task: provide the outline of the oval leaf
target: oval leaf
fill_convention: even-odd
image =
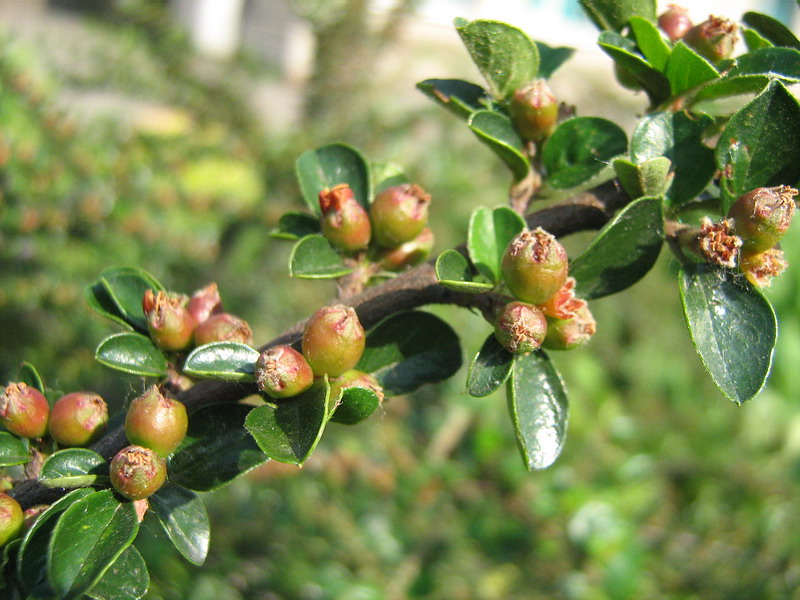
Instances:
[[[380,399],[372,389],[357,387],[343,389],[341,400],[334,410],[330,420],[338,423],[351,425],[359,423],[369,417],[380,405]]]
[[[106,460],[96,452],[83,448],[69,448],[57,452],[48,457],[42,465],[40,476],[40,481],[50,487],[83,487],[94,484],[98,476],[105,476],[109,473]]]
[[[500,344],[492,332],[488,337],[472,361],[467,378],[467,392],[473,397],[483,397],[492,393],[505,383],[511,373],[514,356]]]
[[[280,239],[297,240],[308,235],[318,234],[320,231],[320,223],[319,218],[305,213],[293,212],[287,212],[280,217],[278,227],[269,234],[273,237]]]
[[[165,289],[150,273],[136,267],[113,267],[102,272],[99,281],[116,307],[116,313],[124,319],[129,325],[142,332],[147,332],[147,323],[142,306],[142,300],[145,293],[149,288],[155,292]]]
[[[743,21],[776,46],[782,46],[800,49],[800,40],[781,22],[765,14],[754,12],[746,12],[743,16]]]
[[[267,458],[244,427],[246,416],[253,408],[243,405],[226,403],[207,406],[191,413],[187,435],[169,459],[168,466],[169,478],[171,482],[196,491],[212,491],[225,485],[240,475],[265,462]]]
[[[507,384],[507,398],[518,445],[525,465],[528,470],[544,469],[553,464],[560,454],[565,440],[568,420],[568,404],[566,392],[558,372],[544,353],[540,351],[515,357],[512,372]]]
[[[665,73],[669,81],[672,95],[677,96],[702,84],[719,77],[717,70],[705,59],[680,40],[674,47],[667,63]]]
[[[470,219],[467,243],[468,251],[472,262],[478,270],[490,280],[496,284],[500,282],[501,276],[500,266],[502,257],[510,241],[525,228],[525,221],[518,213],[507,207],[500,207],[493,209],[480,207],[473,212]]]
[[[656,69],[663,72],[667,64],[671,51],[671,47],[662,36],[660,32],[653,22],[644,18],[637,16],[632,16],[629,21],[630,26],[636,40],[636,44],[648,62]]]
[[[94,600],[140,600],[147,593],[150,581],[147,565],[138,550],[133,546],[128,546],[105,573],[99,581],[85,594]]]
[[[771,366],[773,352],[777,338],[777,322],[772,308],[764,296],[739,276],[728,270],[692,263],[684,267],[679,276],[682,302],[691,339],[706,369],[722,393],[737,404],[741,404],[755,396],[764,386]]]
[[[661,198],[644,197],[630,204],[602,229],[593,241],[570,266],[570,275],[576,278],[576,291],[578,296],[587,300],[603,297],[626,289],[643,277],[653,266],[661,249],[664,234]]]
[[[437,279],[443,286],[456,291],[471,293],[480,293],[489,291],[494,288],[493,284],[484,282],[474,281],[477,273],[465,256],[456,250],[450,249],[442,253],[437,259],[435,266],[435,271]]]
[[[428,79],[417,84],[418,89],[454,114],[466,121],[475,112],[485,108],[488,96],[485,90],[480,86],[466,81],[455,79]]]
[[[621,31],[628,23],[631,17],[638,16],[652,22],[656,21],[656,0],[579,0],[582,8],[599,29],[606,30]]]
[[[153,343],[149,338],[137,333],[123,332],[106,337],[98,346],[95,353],[95,359],[102,364],[111,368],[127,373],[137,375],[159,377],[166,375],[167,371],[167,361],[164,355]]]
[[[331,188],[339,184],[348,184],[353,191],[356,200],[368,209],[372,194],[368,164],[359,152],[349,146],[342,144],[333,144],[304,152],[295,162],[295,171],[305,202],[313,214],[320,215],[319,194],[324,188]]]
[[[575,48],[565,47],[553,47],[535,40],[535,44],[538,50],[540,58],[540,63],[538,77],[540,78],[549,79],[556,70],[572,57],[575,52]]]
[[[449,378],[460,368],[462,361],[459,338],[449,325],[434,315],[419,311],[411,311],[393,315],[378,324],[367,333],[366,349],[356,368],[374,375],[389,396],[408,393],[427,383],[434,383]]]
[[[260,353],[248,345],[235,342],[215,342],[195,348],[187,357],[183,367],[183,372],[192,377],[223,380],[228,381],[240,381],[251,382],[255,381],[254,370],[255,363],[259,357]]]
[[[289,260],[290,275],[302,279],[317,279],[336,278],[350,273],[353,269],[345,266],[340,255],[322,235],[310,235],[301,239],[294,247]]]
[[[27,463],[30,459],[30,455],[27,443],[8,432],[0,431],[0,467],[5,467]]]
[[[196,565],[203,564],[207,555],[210,537],[210,527],[207,512],[204,504],[197,494],[190,490],[168,482],[149,498],[149,504],[174,546],[187,560]]]
[[[34,365],[26,361],[20,364],[15,381],[24,383],[27,385],[36,389],[44,394],[45,392],[45,387],[41,377]]]
[[[523,143],[511,121],[507,116],[497,112],[486,110],[482,110],[472,114],[469,123],[470,128],[482,142],[486,145],[509,167],[516,181],[522,181],[530,172],[530,164],[524,153]]]
[[[128,329],[132,329],[132,325],[128,323],[120,312],[118,307],[103,284],[98,281],[84,288],[84,297],[88,305],[97,313],[123,326]]]

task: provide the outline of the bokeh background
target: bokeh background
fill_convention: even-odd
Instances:
[[[551,79],[555,93],[584,114],[616,119],[630,132],[647,101],[619,87],[575,1],[271,0],[2,0],[0,12],[0,376],[8,382],[23,359],[36,365],[51,388],[97,390],[119,409],[146,385],[141,378],[119,376],[92,362],[94,346],[115,328],[89,311],[82,289],[109,265],[140,264],[173,289],[188,292],[216,280],[228,309],[248,319],[261,343],[332,297],[332,284],[291,280],[286,273],[290,245],[267,236],[283,211],[302,208],[292,165],[302,151],[338,140],[353,145],[374,161],[397,164],[431,193],[438,252],[463,240],[472,209],[504,203],[508,184],[505,168],[456,120],[415,91],[413,83],[431,77],[479,79],[450,24],[454,16],[504,19],[526,30],[534,39],[578,48],[575,57]],[[156,525],[147,525],[137,542],[154,576],[148,600],[567,599],[571,600],[800,598],[800,305],[800,232],[795,226],[784,245],[792,267],[767,293],[780,317],[779,344],[769,385],[755,400],[740,408],[723,399],[708,379],[687,337],[675,283],[676,265],[665,251],[652,273],[632,290],[592,303],[600,330],[589,347],[554,357],[570,391],[571,419],[566,449],[554,467],[530,474],[521,465],[502,393],[478,400],[463,393],[465,370],[448,382],[386,403],[381,414],[356,427],[332,426],[304,470],[270,463],[206,498],[212,520],[212,545],[206,566],[195,568],[178,557]],[[736,19],[752,8],[796,24],[799,12],[793,0],[770,2],[692,2],[691,13],[699,21],[711,12]],[[463,335],[465,356],[474,354],[489,329],[477,315],[437,307]],[[565,240],[572,253],[587,245],[590,233]]]

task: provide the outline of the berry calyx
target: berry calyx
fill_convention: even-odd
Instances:
[[[665,12],[658,17],[658,26],[668,37],[673,43],[679,39],[683,38],[686,33],[691,29],[693,25],[686,8],[674,4],[670,4]]]
[[[548,317],[559,319],[568,319],[574,317],[579,309],[586,305],[586,301],[575,297],[575,290],[576,280],[572,277],[568,277],[564,285],[547,301],[539,306],[543,313]]]
[[[545,79],[537,79],[515,90],[509,105],[509,109],[515,129],[524,140],[538,143],[550,136],[556,126],[558,118],[558,101],[549,87]]]
[[[195,291],[188,303],[187,309],[194,320],[196,324],[201,324],[209,318],[213,314],[223,312],[222,303],[217,284],[211,283],[205,287]]]
[[[126,437],[130,443],[152,449],[161,456],[165,457],[172,453],[184,438],[188,429],[188,418],[185,405],[157,386],[152,386],[131,402],[126,415],[125,426]]]
[[[107,429],[108,421],[108,409],[106,403],[101,396],[92,392],[85,391],[69,393],[59,398],[52,407],[49,423],[49,435],[62,447],[84,447],[90,445],[102,436]]]
[[[420,186],[413,184],[405,184],[387,188],[375,197],[370,209],[370,216],[374,240],[380,246],[386,248],[393,248],[413,239],[418,236],[426,225],[428,220],[428,211],[431,198]]]
[[[733,54],[734,47],[738,40],[738,26],[728,19],[711,15],[708,20],[693,27],[686,32],[682,39],[686,44],[714,65],[716,65]]]
[[[280,345],[268,349],[261,353],[255,364],[255,375],[258,389],[272,398],[279,399],[295,396],[310,388],[314,380],[314,374],[309,364],[302,354],[288,345]]]
[[[547,320],[543,312],[536,306],[524,302],[514,301],[503,306],[498,312],[495,322],[495,336],[500,344],[510,352],[514,354],[526,354],[540,348],[547,332]]]
[[[577,311],[576,316],[570,319],[548,319],[548,327],[547,334],[542,344],[544,348],[551,350],[569,350],[587,343],[596,331],[596,322],[587,305]]]
[[[385,396],[383,389],[373,376],[360,370],[352,369],[330,381],[330,399],[336,403],[336,408],[330,420],[345,424],[355,424],[362,421],[371,415],[383,401]],[[343,395],[344,391],[351,388],[365,388],[374,392],[378,399],[378,404],[364,404],[353,401],[349,401]]]
[[[434,235],[432,231],[429,227],[425,227],[417,237],[400,245],[395,248],[385,248],[380,250],[377,255],[376,261],[381,269],[389,271],[400,271],[406,267],[416,265],[427,259],[433,249],[434,241]]]
[[[249,325],[245,320],[228,313],[218,313],[211,316],[197,326],[194,332],[194,341],[197,346],[220,341],[237,342],[250,345],[252,342],[252,331]]]
[[[742,243],[742,238],[734,234],[733,221],[729,219],[725,219],[719,222],[713,222],[707,217],[702,217],[698,242],[700,252],[707,262],[729,268],[735,268]]]
[[[307,320],[302,339],[302,352],[315,374],[319,376],[326,374],[330,377],[337,377],[354,367],[360,359],[365,347],[365,332],[354,309],[341,304],[321,308]]]
[[[25,438],[40,438],[46,433],[50,409],[48,401],[42,393],[37,389],[21,382],[9,384],[0,395],[0,423],[8,431],[17,436]]]
[[[770,287],[772,279],[780,274],[788,265],[781,250],[775,248],[771,248],[763,252],[757,252],[743,251],[740,256],[739,263],[740,269],[750,283],[757,287]]]
[[[521,301],[536,305],[545,303],[565,285],[568,275],[568,259],[566,251],[556,238],[542,229],[538,228],[533,231],[523,231],[512,239],[505,251],[501,263],[501,268],[505,282],[511,294]]]
[[[111,483],[115,490],[127,499],[134,500],[140,500],[150,496],[160,489],[166,479],[166,462],[155,452],[150,448],[134,445],[121,449],[113,458],[110,467],[110,475]]]
[[[160,348],[167,351],[180,351],[185,349],[191,344],[196,323],[187,308],[187,301],[185,297],[178,295],[171,295],[161,290],[154,294],[152,290],[146,290],[143,300],[143,308],[146,318],[151,339]]]
[[[743,240],[743,249],[749,252],[763,252],[775,246],[787,231],[791,223],[795,210],[795,204],[794,197],[798,194],[798,190],[784,185],[768,188],[758,188],[740,196],[731,207],[728,213],[728,217],[734,220],[735,231]]]
[[[334,247],[346,252],[353,252],[365,249],[368,245],[371,238],[371,225],[368,213],[355,198],[352,189],[346,184],[341,184],[330,188],[325,188],[319,194],[319,202],[322,213],[321,226],[322,233]]]
[[[4,493],[0,493],[0,548],[20,535],[24,525],[24,513],[19,503],[12,497]]]

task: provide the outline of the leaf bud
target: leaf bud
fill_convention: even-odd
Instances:
[[[371,238],[371,225],[368,213],[355,198],[352,189],[346,184],[340,184],[330,188],[325,188],[319,194],[319,202],[322,213],[321,226],[322,233],[333,246],[345,252],[353,252],[365,249],[368,245]]]
[[[514,354],[527,354],[540,348],[547,332],[547,320],[544,314],[538,307],[524,302],[512,301],[503,306],[498,312],[495,322],[495,336],[500,344],[510,352]]]
[[[352,369],[330,381],[330,398],[337,404],[331,419],[336,422],[347,424],[355,424],[369,417],[383,401],[385,396],[383,389],[373,376],[360,370]],[[359,402],[349,401],[343,395],[344,391],[351,388],[364,388],[374,392],[378,399],[378,404],[363,404]]]
[[[321,376],[326,374],[330,377],[337,377],[354,367],[360,359],[365,347],[365,332],[353,308],[340,304],[321,308],[306,321],[302,341],[302,353],[310,365],[315,375]]]
[[[542,344],[544,348],[551,350],[569,350],[587,343],[596,331],[596,323],[587,304],[577,310],[576,316],[570,319],[548,319],[548,325],[547,334]]]
[[[21,535],[24,523],[24,513],[18,501],[5,493],[0,493],[0,548]]]
[[[739,265],[740,269],[747,279],[756,287],[770,287],[772,279],[780,274],[789,265],[785,259],[782,251],[776,248],[771,248],[762,252],[757,252],[743,251],[740,256]]]
[[[420,186],[413,184],[404,184],[387,188],[377,195],[371,206],[370,211],[374,240],[380,246],[386,248],[394,248],[417,237],[426,225],[428,221],[428,214],[431,197]]]
[[[50,409],[48,401],[39,390],[24,383],[10,383],[0,395],[0,423],[9,432],[19,437],[26,438],[40,438],[46,433]]]
[[[686,44],[714,65],[731,56],[738,39],[738,26],[728,19],[711,15],[709,19],[689,29],[685,34],[682,39]]]
[[[728,213],[728,217],[733,219],[736,232],[743,240],[743,249],[752,252],[762,252],[775,246],[787,231],[791,223],[795,209],[794,196],[798,195],[798,190],[788,186],[781,185],[769,188],[764,187],[753,190],[739,197],[731,207]]]
[[[165,457],[172,453],[184,438],[188,429],[188,418],[186,409],[184,404],[157,386],[151,386],[144,393],[133,400],[130,405],[127,412],[124,426],[127,439],[130,443],[152,449],[161,456]]]
[[[691,29],[693,25],[686,8],[674,4],[670,4],[665,12],[658,17],[658,26],[668,37],[673,43],[682,38]]]
[[[501,268],[505,282],[511,294],[521,301],[537,305],[545,303],[565,285],[568,275],[568,259],[566,251],[556,238],[542,229],[538,228],[533,231],[523,231],[512,239],[502,257]]]
[[[165,481],[167,469],[165,461],[152,449],[136,445],[131,445],[121,450],[113,457],[110,467],[110,475],[111,483],[115,490],[126,498],[136,501],[146,498],[158,491]]]
[[[93,443],[103,435],[107,429],[108,423],[108,408],[102,397],[95,393],[87,391],[80,391],[67,394],[59,398],[53,405],[49,421],[49,434],[61,447],[84,447]]]
[[[188,303],[187,309],[197,324],[201,324],[209,318],[213,314],[219,313],[223,310],[221,298],[216,283],[211,283],[205,287],[195,291]]]
[[[310,366],[302,354],[288,345],[278,345],[270,348],[261,353],[255,364],[255,376],[259,390],[272,398],[279,399],[295,396],[310,388],[314,380],[314,374]]]
[[[146,290],[143,300],[143,308],[146,318],[151,339],[160,348],[167,351],[180,351],[185,349],[191,344],[196,323],[187,308],[187,302],[184,296],[159,291],[154,294],[152,290]]]
[[[228,313],[219,313],[213,315],[197,326],[194,332],[194,339],[197,346],[219,341],[236,342],[250,345],[252,342],[252,331],[249,325],[245,320]]]
[[[407,267],[416,265],[427,259],[433,249],[434,241],[434,235],[432,231],[429,227],[425,227],[418,236],[394,248],[384,248],[379,250],[376,261],[381,269],[389,271],[399,271]]]
[[[540,78],[533,81],[517,89],[512,96],[509,106],[513,124],[517,131],[524,140],[539,143],[551,135],[556,126],[558,118],[558,102],[545,80]]]

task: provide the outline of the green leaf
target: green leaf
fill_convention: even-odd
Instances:
[[[471,293],[481,293],[489,291],[495,286],[491,283],[476,281],[477,272],[464,255],[454,249],[448,249],[439,256],[435,264],[435,271],[438,282],[447,288],[457,291]]]
[[[172,483],[168,482],[149,498],[149,504],[174,546],[187,560],[196,565],[202,565],[206,559],[210,538],[210,524],[204,503],[195,492]]]
[[[164,355],[153,343],[149,338],[137,333],[129,332],[123,332],[109,336],[100,342],[95,352],[95,359],[102,364],[111,368],[130,374],[146,376],[163,377],[167,372],[167,361]]]
[[[640,163],[659,157],[666,157],[671,161],[674,174],[673,182],[665,194],[671,206],[678,206],[693,199],[705,189],[715,172],[714,152],[703,143],[703,136],[706,129],[715,122],[707,115],[692,115],[682,112],[677,113],[666,112],[647,115],[638,124],[632,135],[631,144],[631,155],[634,162]]]
[[[508,99],[516,89],[536,78],[538,73],[540,60],[537,47],[524,32],[517,28],[502,22],[489,20],[477,20],[464,24],[457,24],[456,28],[472,59],[487,82],[492,95],[499,99]]]
[[[289,262],[290,275],[302,279],[323,279],[340,277],[351,272],[353,269],[345,266],[341,256],[322,235],[310,235],[301,239],[293,248]]]
[[[417,84],[418,89],[455,115],[467,121],[473,112],[484,109],[489,98],[487,92],[481,86],[465,81],[457,79],[428,79]]]
[[[88,305],[97,313],[129,329],[133,328],[120,313],[118,308],[105,287],[100,281],[98,281],[84,288],[84,297]]]
[[[15,381],[24,383],[29,386],[36,389],[44,394],[45,392],[45,387],[41,377],[34,365],[24,360],[19,367]]]
[[[260,406],[252,410],[246,419],[245,426],[261,449],[269,458],[281,462],[299,465],[303,465],[317,445],[325,428],[330,411],[329,402],[330,388],[326,377],[315,383],[309,390],[293,398],[284,400],[280,404]]]
[[[603,51],[612,58],[618,66],[626,71],[640,84],[647,94],[652,106],[660,104],[670,97],[670,84],[666,76],[636,53],[634,43],[612,31],[605,31],[598,37],[598,44]]]
[[[577,117],[568,120],[559,125],[553,134],[544,145],[542,158],[549,175],[549,182],[553,187],[561,189],[576,187],[587,182],[605,169],[610,161],[627,151],[627,139],[624,131],[614,123],[605,119],[594,117]]]
[[[471,363],[467,378],[466,391],[473,397],[484,397],[494,392],[506,382],[512,371],[514,355],[504,348],[497,340],[493,332],[487,338]]]
[[[66,509],[54,529],[48,548],[48,577],[57,595],[61,598],[76,598],[90,589],[130,544],[138,531],[138,521],[132,502],[118,500],[110,489],[93,493],[79,500]]]
[[[615,172],[623,188],[633,200],[644,196],[663,196],[673,180],[670,175],[671,161],[665,157],[655,157],[638,165],[626,159],[614,159],[613,164]]]
[[[643,18],[638,16],[632,16],[629,21],[633,34],[636,39],[636,44],[641,51],[647,61],[656,69],[663,72],[664,71],[671,53],[671,48],[652,21]]]
[[[780,82],[772,82],[764,91],[733,115],[720,136],[716,149],[716,161],[718,169],[722,172],[721,187],[726,194],[725,211],[736,197],[757,187],[793,184],[800,179],[800,104]],[[750,160],[736,160],[742,153],[730,150],[738,144]]]
[[[496,285],[501,279],[501,263],[502,257],[510,241],[526,227],[525,221],[519,214],[507,207],[500,207],[493,209],[481,207],[474,210],[470,218],[467,245],[471,261],[480,272]]]
[[[183,372],[192,377],[230,381],[236,381],[251,382],[255,381],[254,366],[260,354],[257,350],[245,344],[234,342],[216,342],[196,347],[187,357],[183,366]]]
[[[509,167],[516,181],[524,179],[530,172],[530,164],[524,153],[523,143],[511,121],[507,116],[497,112],[486,110],[482,110],[472,114],[469,123],[469,127],[478,138],[487,146]]]
[[[434,383],[447,379],[458,371],[462,362],[459,338],[449,325],[434,315],[419,311],[410,311],[393,315],[380,322],[367,333],[366,349],[356,368],[371,374],[377,379],[388,395],[397,395],[409,393],[426,383]]]
[[[297,240],[308,235],[318,234],[320,231],[320,223],[319,218],[306,213],[294,212],[286,212],[280,218],[277,228],[269,233],[272,237],[280,239],[293,240]]]
[[[358,387],[351,387],[343,390],[340,404],[335,409],[330,419],[333,422],[350,425],[359,423],[369,417],[380,405],[380,400],[376,393],[371,389]]]
[[[133,546],[128,546],[105,573],[99,581],[85,594],[94,600],[140,600],[147,593],[150,581],[147,565],[138,550]]]
[[[665,73],[669,81],[672,95],[677,96],[702,84],[719,77],[717,70],[705,59],[681,41],[678,41],[674,47],[667,63]]]
[[[191,413],[187,435],[168,461],[168,473],[171,482],[196,491],[212,491],[225,485],[240,475],[264,463],[267,458],[244,427],[246,417],[252,408],[244,405],[225,403],[206,406]]]
[[[70,448],[58,451],[47,458],[42,465],[40,476],[40,481],[50,487],[84,487],[93,484],[99,476],[106,476],[108,472],[108,463],[102,456],[91,450],[83,448]]]
[[[742,277],[728,270],[701,264],[689,264],[684,267],[679,276],[682,302],[691,339],[705,367],[720,390],[729,399],[740,405],[758,394],[765,384],[771,366],[773,352],[777,338],[777,323],[774,312],[768,301]]]
[[[346,183],[353,191],[356,200],[368,209],[372,196],[370,177],[368,164],[361,154],[352,147],[337,143],[304,152],[295,162],[295,172],[305,201],[310,210],[317,215],[321,214],[318,197],[323,189]]]
[[[116,313],[130,325],[141,332],[148,332],[147,322],[142,307],[142,300],[146,290],[151,289],[155,292],[164,290],[163,285],[151,275],[142,269],[135,267],[115,267],[104,270],[100,275],[99,282],[103,287],[116,308]]]
[[[638,16],[652,22],[656,21],[656,0],[579,0],[584,11],[600,30],[606,30],[621,31],[628,23],[631,17]]]
[[[800,40],[781,22],[767,15],[755,12],[746,12],[743,16],[743,21],[753,29],[776,46],[782,46],[800,49]]]
[[[406,175],[402,167],[394,163],[388,162],[373,162],[370,169],[373,179],[374,192],[376,196],[386,189],[394,186],[412,183]]]
[[[538,75],[539,78],[549,79],[556,70],[572,57],[575,52],[575,48],[565,47],[553,47],[538,41],[534,41],[540,57],[540,63]]]
[[[560,455],[565,440],[568,418],[568,405],[567,396],[560,376],[544,352],[540,351],[525,355],[516,355],[513,368],[507,383],[507,399],[518,445],[525,465],[528,470],[544,469],[551,465]]]
[[[51,598],[55,592],[48,579],[48,547],[54,530],[64,512],[73,504],[96,493],[88,488],[79,488],[69,493],[58,500],[42,513],[38,517],[25,536],[20,547],[19,556],[17,564],[17,577],[31,596],[39,598]]]
[[[27,443],[8,432],[0,431],[0,467],[5,467],[27,463],[30,459],[30,454]]]
[[[750,52],[764,48],[774,47],[774,45],[755,30],[747,28],[742,28],[742,34],[747,47]]]
[[[603,297],[623,290],[632,285],[644,276],[653,266],[661,248],[664,235],[662,205],[661,198],[645,197],[631,203],[603,228],[589,246],[574,261],[570,267],[570,274],[577,280],[576,291],[578,296],[585,299],[593,299]]]

